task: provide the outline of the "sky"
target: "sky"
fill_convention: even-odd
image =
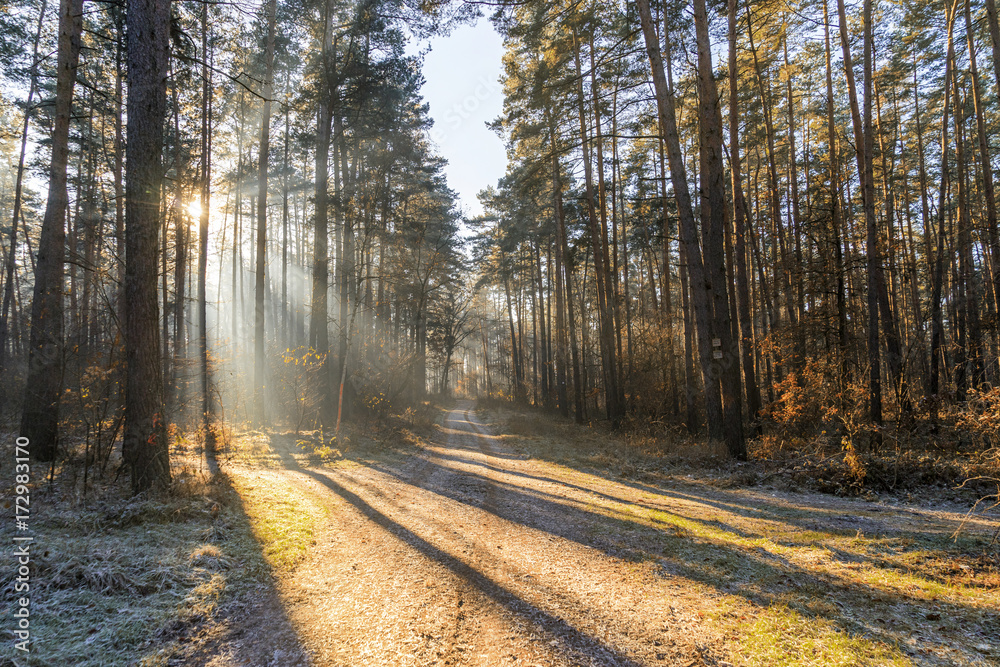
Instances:
[[[429,103],[434,126],[430,134],[440,153],[448,162],[446,173],[449,186],[459,194],[460,206],[466,216],[480,215],[483,211],[476,196],[479,191],[497,182],[505,173],[506,155],[503,143],[498,136],[486,127],[485,123],[494,120],[502,112],[503,92],[499,79],[501,74],[503,49],[502,40],[488,20],[481,17],[474,26],[463,25],[445,37],[436,37],[429,41],[431,51],[426,55],[423,70],[426,81],[422,89],[423,98]],[[428,42],[422,42],[412,47],[425,48]]]

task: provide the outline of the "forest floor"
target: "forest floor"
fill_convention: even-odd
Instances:
[[[276,597],[239,621],[240,626],[201,653],[203,664],[430,665],[1000,665],[1000,562],[992,539],[1000,523],[982,516],[964,522],[967,507],[950,502],[875,502],[752,486],[739,488],[697,475],[630,474],[606,465],[604,435],[536,413],[475,410],[471,402],[458,402],[421,435],[403,430],[406,441],[382,448],[344,443],[344,451],[317,450],[291,434],[247,437],[224,468],[241,496],[263,551],[276,572]]]
[[[966,517],[969,505],[948,488],[932,495],[864,500],[796,490],[748,464],[686,466],[638,451],[605,430],[580,426],[540,412],[476,408],[466,400],[389,427],[353,428],[333,450],[312,433],[227,432],[220,475],[209,477],[181,438],[172,456],[181,466],[173,499],[111,498],[77,504],[53,499],[39,510],[38,590],[33,601],[35,650],[27,661],[4,645],[0,665],[161,665],[252,666],[503,665],[1000,665],[1000,555],[994,537],[1000,527],[996,514]]]

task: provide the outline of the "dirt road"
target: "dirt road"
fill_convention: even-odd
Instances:
[[[501,447],[479,422],[469,403],[461,403],[448,414],[437,437],[399,468],[359,466],[333,469],[303,468],[286,452],[284,474],[329,502],[331,519],[310,554],[284,587],[288,615],[314,663],[321,665],[574,665],[703,664],[692,638],[684,636],[667,600],[673,597],[657,568],[622,559],[587,544],[588,527],[580,510],[590,493],[530,473],[530,462]]]
[[[773,664],[782,655],[812,650],[816,660],[801,664],[995,664],[997,587],[952,589],[946,581],[906,571],[917,535],[947,535],[962,517],[957,513],[888,509],[868,503],[829,498],[808,501],[755,490],[699,491],[686,486],[653,487],[527,457],[506,446],[478,420],[470,402],[449,411],[436,435],[410,455],[310,468],[290,447],[271,442],[281,465],[252,474],[278,476],[330,510],[305,560],[280,580],[281,605],[312,665],[678,665]],[[973,533],[996,529],[993,523],[970,526]],[[969,583],[982,573],[970,560]],[[272,664],[293,664],[290,652]]]

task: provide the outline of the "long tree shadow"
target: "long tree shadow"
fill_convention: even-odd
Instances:
[[[612,503],[639,507],[652,512],[672,512],[679,501],[707,507],[753,520],[785,525],[790,533],[795,529],[814,536],[813,542],[830,538],[856,536],[859,531],[897,538],[897,542],[912,545],[900,549],[900,553],[921,550],[927,546],[928,530],[908,530],[856,514],[845,514],[842,509],[808,508],[810,516],[800,516],[806,508],[788,503],[784,508],[762,503],[752,506],[745,502],[717,499],[697,490],[685,491],[632,483],[605,477],[582,469],[577,472],[591,475],[608,485],[620,485],[635,489],[655,498],[643,501],[544,475],[535,475],[508,469],[469,457],[435,451],[426,454],[431,458],[464,466],[481,468],[501,475],[548,484],[556,487],[576,490]],[[743,538],[767,537],[779,545],[791,547],[802,546],[803,540],[784,539],[759,533],[753,533],[715,519],[705,520],[689,516],[685,519],[723,528]],[[869,560],[889,569],[907,569],[900,564],[868,554]],[[933,536],[951,535],[961,522],[956,518],[951,524],[942,526]],[[575,504],[581,503],[577,500],[533,488],[532,492]],[[927,577],[942,584],[948,583],[946,577],[927,575]],[[374,464],[376,468],[388,473],[391,468]],[[872,506],[870,512],[886,512],[881,508]],[[456,473],[471,475],[472,473],[455,469]],[[450,450],[467,448],[449,445]],[[965,547],[976,538],[965,540]],[[939,549],[943,546],[938,543],[933,548]],[[493,479],[497,484],[509,484]],[[957,547],[952,551],[959,552],[961,548]]]
[[[317,481],[352,505],[371,521],[433,561],[446,567],[463,580],[480,590],[516,616],[531,624],[538,632],[549,637],[551,646],[566,654],[566,658],[570,659],[582,657],[602,659],[603,664],[625,667],[640,667],[638,663],[603,643],[598,639],[574,627],[562,619],[532,605],[512,591],[457,557],[439,548],[380,511],[329,476],[309,467],[303,467],[287,447],[274,448],[288,469],[307,475]],[[558,644],[552,645],[550,640],[557,640]]]
[[[601,490],[547,476],[514,471],[470,457],[483,454],[482,448],[453,441],[450,433],[480,438],[491,458],[526,459],[522,456],[499,456],[496,436],[483,436],[472,422],[450,419],[429,447],[410,453],[421,460],[419,480],[406,465],[398,466],[398,461],[366,460],[358,462],[405,483],[490,513],[502,519],[555,535],[630,561],[658,561],[669,574],[704,584],[762,607],[786,605],[809,616],[825,618],[850,633],[866,635],[892,645],[904,645],[932,603],[935,612],[970,631],[980,628],[987,636],[1000,634],[1000,624],[995,617],[977,623],[974,617],[983,611],[972,604],[934,599],[925,590],[933,578],[912,575],[906,585],[882,585],[882,576],[859,580],[842,575],[810,571],[761,546],[759,541],[782,544],[764,533],[739,529],[716,519],[707,520],[678,511],[677,501],[699,504],[756,521],[779,522],[803,531],[824,531],[826,535],[811,535],[808,546],[799,541],[786,546],[827,548],[832,560],[849,563],[881,575],[900,566],[868,554],[854,555],[824,543],[829,539],[854,535],[857,529],[853,526],[830,527],[805,512],[823,513],[823,508],[769,505],[766,498],[720,500],[698,490],[672,490],[624,480],[584,465],[566,467],[594,477]],[[591,494],[595,502],[586,502],[526,487],[532,480]],[[651,495],[660,501],[638,502],[606,490],[618,484]],[[468,490],[492,484],[498,488],[505,501],[487,506],[485,498]],[[599,508],[599,499],[641,509],[640,514]],[[879,615],[904,618],[899,628],[878,627]],[[488,477],[490,472],[526,481],[525,486]],[[919,548],[922,537],[914,531],[899,534],[914,540]],[[480,468],[481,473],[453,468],[448,463]],[[285,465],[300,466],[286,451]],[[825,511],[830,515],[843,514],[843,509]],[[694,527],[678,531],[678,524]],[[318,479],[326,475],[309,470]],[[381,493],[378,488],[368,487],[373,494]],[[464,484],[454,476],[467,478]]]
[[[589,487],[542,475],[533,475],[518,471],[511,470],[466,457],[450,454],[444,454],[436,451],[428,456],[434,459],[453,462],[462,465],[479,467],[502,475],[530,480],[576,490],[598,497],[610,502],[638,506],[655,511],[663,510],[664,506],[642,502],[615,495]],[[748,513],[744,516],[758,518],[765,514],[766,510],[757,508],[758,515]],[[749,536],[734,527],[729,527],[730,530],[744,536]],[[533,493],[537,493],[557,497],[556,494],[551,494],[533,489]],[[388,467],[375,465],[379,469],[389,473]],[[457,474],[473,474],[455,469]],[[701,504],[712,505],[710,501]],[[488,479],[479,474],[480,479]],[[514,485],[509,485],[513,488],[521,488]],[[720,505],[720,509],[726,509]],[[746,508],[750,510],[755,508]]]
[[[235,664],[253,667],[280,664],[284,667],[304,667],[310,663],[297,632],[287,613],[274,583],[276,577],[272,567],[267,563],[260,543],[253,534],[242,535],[228,531],[230,536],[221,544],[223,553],[229,559],[241,562],[239,573],[243,576],[249,575],[257,583],[249,590],[240,592],[230,606],[222,608],[227,617],[223,632],[213,635],[208,642],[184,658],[184,665],[216,664],[220,657]],[[243,499],[223,474],[227,504],[236,515],[237,522],[245,526],[251,525]],[[240,552],[252,551],[248,558],[242,558]],[[252,546],[244,547],[238,542],[252,542]],[[233,585],[227,583],[227,588],[234,589]]]
[[[502,519],[598,549],[611,556],[639,562],[653,560],[661,562],[668,573],[710,586],[722,592],[739,596],[761,608],[781,603],[809,616],[821,616],[853,634],[863,634],[891,645],[905,645],[914,627],[889,628],[876,625],[874,608],[907,619],[924,619],[930,603],[940,616],[976,626],[971,619],[983,611],[974,605],[937,599],[931,602],[888,585],[883,587],[864,581],[812,572],[761,546],[739,543],[762,536],[748,535],[716,521],[708,521],[674,511],[668,513],[686,523],[704,526],[707,531],[676,530],[677,524],[667,520],[647,523],[621,513],[602,512],[583,503],[487,478],[479,474],[457,470],[433,461],[439,454],[428,452],[425,472],[421,474],[420,488],[490,513]],[[482,498],[465,490],[470,484],[457,483],[447,475],[435,475],[435,465],[476,485],[496,484],[505,501],[489,507]],[[375,466],[379,471],[407,484],[413,482],[405,473],[388,466]],[[995,617],[983,621],[982,630],[988,635],[1000,635],[1000,621]],[[856,562],[871,569],[880,565],[866,555],[856,557]],[[662,507],[654,511],[667,513]]]
[[[851,509],[857,510],[846,514],[843,506],[826,508],[812,504],[796,504],[791,498],[771,499],[760,493],[753,497],[723,490],[711,490],[688,485],[671,489],[626,479],[578,461],[572,463],[543,456],[539,460],[550,460],[600,482],[603,487],[624,487],[641,492],[648,498],[646,502],[545,475],[532,475],[461,455],[479,453],[481,448],[449,440],[433,443],[437,448],[427,450],[433,458],[451,461],[461,465],[478,466],[497,473],[574,489],[612,502],[637,506],[655,512],[672,512],[678,501],[709,507],[756,521],[785,525],[789,533],[797,532],[795,538],[782,539],[774,534],[757,533],[756,537],[765,537],[782,546],[799,547],[803,545],[802,535],[808,536],[810,542],[828,542],[831,538],[855,536],[862,533],[892,538],[897,555],[931,549],[943,556],[953,558],[981,545],[983,539],[973,534],[950,539],[957,529],[968,521],[968,517],[934,518],[933,530],[930,523],[908,530],[888,522],[864,516],[861,512],[881,515],[906,514],[921,516],[919,512],[900,507],[888,508],[855,501]],[[448,419],[446,423],[455,424],[458,428],[442,429],[474,437],[488,449],[491,458],[504,458],[494,445],[501,437],[482,433],[481,424],[472,421]],[[867,553],[864,558],[880,567],[908,572],[910,565]],[[705,523],[720,526],[737,535],[748,537],[748,533],[713,519]],[[990,532],[995,532],[995,525],[973,518],[970,523]],[[941,584],[950,583],[947,576],[924,573],[924,577]],[[459,452],[455,454],[443,453],[440,448]]]
[[[805,507],[788,498],[782,500],[766,499],[759,495],[754,499],[740,498],[737,494],[720,489],[709,490],[691,485],[674,484],[686,488],[667,488],[623,478],[610,471],[596,468],[581,461],[569,461],[545,456],[541,451],[532,451],[530,457],[560,465],[601,480],[609,485],[626,487],[649,495],[653,498],[645,502],[619,496],[595,488],[572,483],[562,479],[510,470],[460,455],[464,452],[478,453],[480,448],[453,442],[434,442],[436,446],[458,451],[458,455],[433,451],[433,457],[466,465],[480,466],[500,473],[564,486],[602,497],[610,501],[639,505],[652,510],[659,510],[672,505],[674,500],[688,501],[752,519],[778,522],[806,531],[821,531],[836,536],[850,536],[870,528],[886,535],[893,535],[923,543],[928,533],[927,525],[920,530],[906,531],[855,513],[845,515],[843,507],[824,508],[813,505]],[[936,534],[949,537],[965,520],[965,516],[950,519],[934,518],[938,524]],[[921,514],[905,508],[886,508],[855,501],[856,510],[874,513],[896,512],[900,513]],[[495,440],[496,436],[483,435],[476,430],[474,422],[460,421],[472,427],[455,429],[468,435]],[[959,545],[967,547],[980,541],[978,537],[961,537],[956,544],[955,552],[959,551]],[[528,456],[504,456],[502,452],[490,450],[490,457],[497,458],[524,459]],[[996,530],[994,525],[984,527],[990,531]]]

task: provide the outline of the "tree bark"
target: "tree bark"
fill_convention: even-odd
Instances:
[[[986,218],[985,222],[992,263],[992,279],[989,283],[993,293],[993,303],[1000,307],[1000,269],[1000,234],[998,234],[998,220],[992,166],[987,138],[985,112],[982,96],[974,39],[974,27],[971,14],[971,0],[965,0],[965,18],[969,57],[969,63],[977,131],[978,144],[983,180],[983,190],[986,206]],[[997,26],[991,26],[992,31]]]
[[[213,454],[215,446],[214,433],[211,426],[214,416],[209,386],[207,298],[207,271],[209,228],[211,197],[211,174],[212,86],[211,71],[208,65],[208,43],[209,35],[208,12],[208,3],[203,3],[201,15],[202,81],[200,199],[201,209],[199,225],[198,290],[198,344],[202,423],[207,451]]]
[[[997,91],[1000,95],[1000,26],[995,0],[986,0],[987,20],[991,38],[992,56]],[[1000,232],[998,232],[997,221],[994,219],[992,227],[988,230],[991,246],[991,254],[993,259],[994,275],[994,283],[993,287],[998,311],[1000,311]],[[988,163],[984,162],[984,169],[991,169]]]
[[[803,272],[804,266],[801,245],[801,219],[799,201],[795,112],[791,71],[788,58],[787,33],[783,38],[784,65],[786,72],[786,83],[789,150],[788,162],[789,172],[791,220],[790,230],[794,246],[795,270],[790,272],[794,290],[795,300],[793,308],[796,312],[795,321],[800,323],[804,312],[804,287]],[[798,330],[793,332],[796,349],[796,365],[803,363],[805,358],[805,330],[801,325]]]
[[[288,101],[289,83],[291,71],[286,72],[285,96],[286,95],[284,114],[285,120],[283,143],[282,198],[282,270],[281,309],[281,337],[283,344],[287,347],[292,347],[289,334],[289,325],[290,313],[288,299],[289,228],[289,173],[291,169],[289,158],[290,126],[290,105]]]
[[[847,308],[845,288],[845,271],[842,238],[841,194],[840,189],[839,157],[837,149],[837,136],[834,109],[834,98],[832,78],[832,54],[829,25],[829,0],[823,0],[824,21],[827,109],[828,153],[829,151],[831,228],[834,247],[834,254],[836,286],[835,305],[837,310],[838,330],[838,350],[840,361],[840,375],[842,386],[846,386],[849,375],[848,343],[847,334]]]
[[[794,293],[783,225],[781,219],[780,191],[777,164],[777,153],[775,143],[775,132],[771,107],[770,85],[765,83],[764,76],[759,61],[757,49],[754,42],[749,4],[744,4],[747,8],[747,32],[754,63],[754,72],[762,102],[765,125],[767,158],[769,183],[769,195],[770,215],[774,230],[775,243],[773,247],[777,258],[775,269],[775,284],[777,285],[778,270],[782,278],[786,312],[790,324],[794,328],[797,324]],[[772,313],[772,333],[780,327],[779,289],[775,288],[775,307]]]
[[[680,145],[672,94],[667,87],[662,58],[652,20],[648,0],[636,0],[647,52],[651,65],[657,104],[659,126],[665,142],[679,218],[682,243],[686,252],[686,262],[691,288],[691,303],[697,325],[699,356],[701,363],[706,402],[706,414],[710,440],[724,440],[722,399],[717,375],[713,378],[712,339],[712,303],[711,284],[704,268],[686,175],[686,170]]]
[[[729,109],[730,157],[735,235],[735,249],[736,287],[738,294],[738,315],[745,389],[751,429],[755,435],[761,435],[762,429],[759,419],[762,405],[754,361],[754,345],[753,324],[750,308],[749,277],[747,268],[746,227],[748,223],[742,183],[742,165],[739,138],[739,101],[738,68],[736,47],[737,33],[737,0],[730,0],[728,5],[730,102]]]
[[[877,223],[875,216],[873,156],[874,148],[874,132],[872,124],[872,97],[874,93],[873,78],[874,71],[872,53],[872,11],[871,0],[864,0],[864,88],[863,143],[858,146],[860,169],[862,173],[863,202],[867,234],[866,240],[868,303],[868,345],[870,412],[870,420],[876,430],[871,443],[875,446],[881,443],[882,406],[879,326],[878,275],[880,264]],[[850,51],[845,41],[845,59]],[[851,63],[845,60],[847,69],[851,70]],[[841,25],[841,31],[846,30],[846,25]]]
[[[604,385],[606,415],[613,424],[617,424],[623,415],[619,403],[614,338],[614,318],[610,298],[609,282],[610,278],[607,264],[606,237],[597,218],[597,202],[595,202],[591,155],[589,148],[590,139],[586,121],[582,70],[580,62],[581,43],[574,31],[574,57],[575,61],[578,93],[578,107],[585,176],[585,181],[589,228],[593,250],[599,317],[599,335]]]
[[[738,460],[746,460],[746,449],[742,425],[742,383],[740,373],[740,354],[738,342],[733,338],[728,286],[725,246],[725,188],[723,166],[722,119],[711,56],[706,0],[694,0],[694,14],[698,52],[698,64],[701,170],[701,209],[706,281],[706,288],[712,295],[714,311],[711,372],[707,378],[720,384],[723,414],[723,434],[730,456]]]
[[[932,420],[937,421],[937,402],[939,391],[939,364],[944,335],[941,301],[944,273],[946,203],[949,186],[948,157],[948,120],[951,88],[949,84],[950,78],[954,76],[954,59],[953,26],[958,0],[953,0],[953,4],[947,14],[946,29],[948,44],[946,63],[941,136],[941,178],[938,202],[938,222],[937,245],[934,261],[931,306],[932,332],[930,359],[930,369],[929,392],[932,403]]]
[[[168,485],[170,476],[160,364],[157,355],[160,345],[157,325],[159,316],[156,288],[160,199],[163,176],[161,161],[169,54],[170,0],[131,0],[127,17],[128,45],[128,66],[126,182],[126,260],[125,293],[126,307],[125,340],[127,376],[123,456],[130,470],[133,493]]]
[[[265,310],[264,305],[265,287],[267,220],[267,194],[271,105],[273,93],[273,66],[275,42],[276,0],[269,0],[266,7],[267,19],[267,31],[264,58],[264,80],[262,90],[263,102],[258,163],[257,227],[256,234],[255,279],[254,358],[254,378],[255,420],[262,424],[266,419],[266,403],[264,398],[265,376],[264,348]]]
[[[567,352],[564,286],[563,274],[565,263],[562,239],[564,232],[564,212],[562,204],[562,189],[559,163],[555,150],[554,142],[552,142],[552,183],[554,203],[554,214],[557,232],[555,242],[555,281],[556,303],[555,332],[556,354],[556,379],[557,397],[560,413],[564,418],[569,416],[567,381]],[[550,123],[550,141],[554,139],[554,130]]]
[[[965,105],[959,87],[957,74],[952,76],[953,92],[957,177],[958,217],[957,243],[958,255],[958,271],[956,308],[958,316],[955,323],[957,332],[956,368],[955,377],[957,398],[961,401],[965,400],[967,388],[976,386],[981,367],[979,349],[981,343],[979,326],[977,289],[973,277],[974,271],[970,207],[965,149]]]
[[[68,202],[67,171],[72,100],[81,45],[83,0],[60,0],[59,31],[52,150],[49,168],[49,189],[39,242],[31,316],[28,368],[20,433],[31,441],[33,455],[40,461],[53,461],[57,453],[63,362],[63,292],[65,249],[65,219]]]
[[[311,304],[310,339],[313,347],[323,360],[323,369],[320,373],[321,422],[329,425],[332,418],[332,397],[330,384],[331,364],[329,358],[328,297],[329,266],[328,261],[328,167],[331,119],[328,105],[322,98],[319,104],[316,158],[313,264],[313,278]]]

